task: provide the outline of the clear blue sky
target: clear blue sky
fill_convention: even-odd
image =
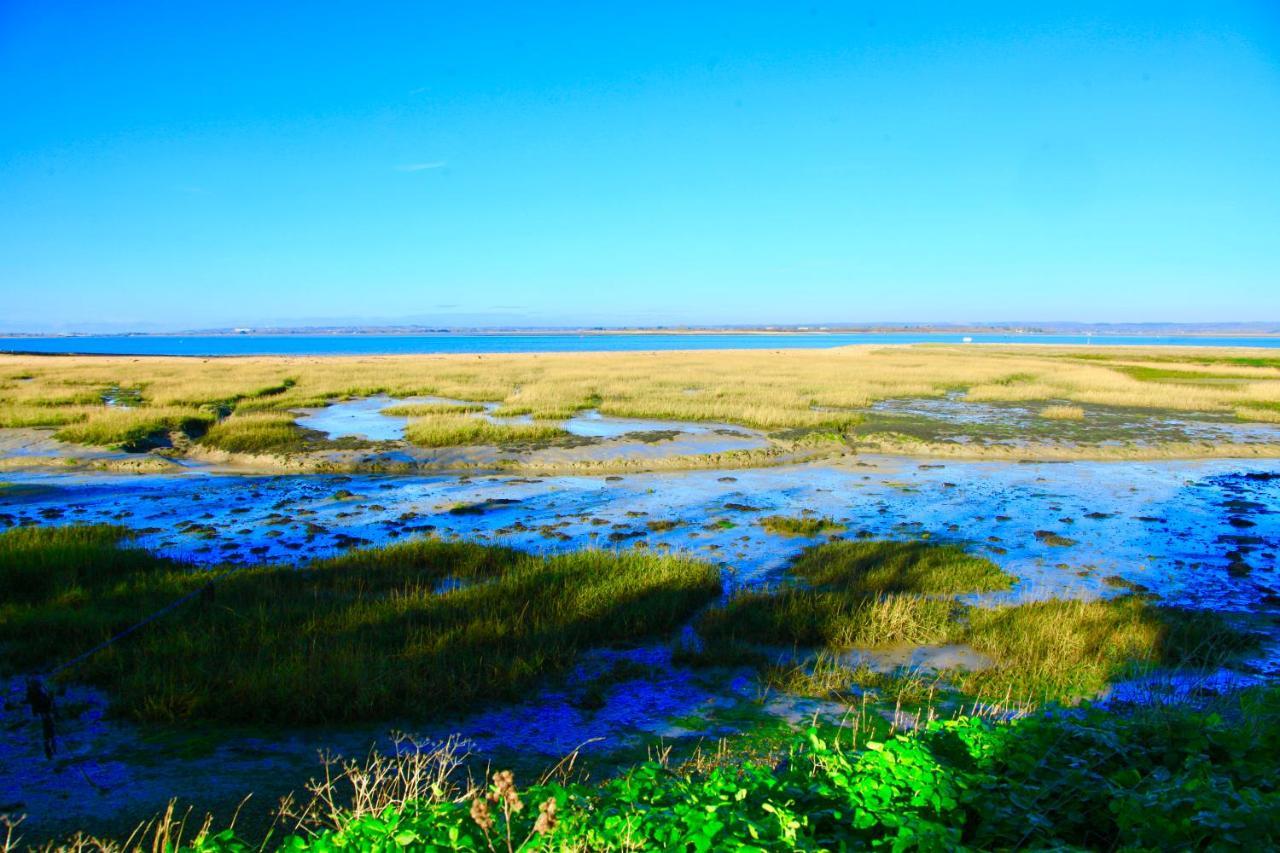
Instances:
[[[0,329],[172,328],[359,320],[516,324],[995,320],[1172,321],[1280,320],[1280,6],[1275,0],[1135,3],[725,3],[439,4],[93,3],[0,1]]]

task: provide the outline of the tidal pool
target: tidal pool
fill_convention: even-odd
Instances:
[[[533,420],[527,415],[504,417],[493,414],[500,408],[498,403],[471,404],[467,401],[436,397],[393,398],[382,395],[338,402],[325,407],[299,410],[299,426],[321,432],[331,439],[350,437],[379,441],[400,441],[404,439],[405,429],[411,418],[386,414],[385,410],[402,404],[481,405],[484,409],[470,415],[499,423],[529,423]],[[689,436],[717,437],[713,447],[707,447],[702,452],[720,452],[769,446],[767,438],[756,430],[724,424],[712,424],[607,416],[593,409],[580,411],[572,417],[557,423],[569,434],[583,438],[618,439],[639,436],[642,440],[660,441]]]

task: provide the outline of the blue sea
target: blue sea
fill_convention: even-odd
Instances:
[[[1280,337],[1065,335],[1032,335],[909,333],[829,333],[620,334],[598,333],[576,334],[525,334],[515,333],[469,334],[438,333],[418,335],[371,334],[213,335],[143,335],[0,337],[0,352],[197,356],[426,354],[433,353],[512,353],[680,350],[825,348],[857,344],[959,343],[1226,346],[1280,348]]]

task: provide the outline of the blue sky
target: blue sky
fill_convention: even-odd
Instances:
[[[72,3],[1,0],[0,22],[0,328],[10,330],[197,327],[350,321],[504,325],[1034,320],[1127,321],[1280,320],[1280,9],[1275,2],[920,4],[446,4]]]

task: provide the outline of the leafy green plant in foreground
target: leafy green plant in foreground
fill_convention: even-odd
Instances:
[[[597,785],[548,780],[523,787],[508,773],[498,772],[486,786],[435,783],[416,800],[380,799],[361,793],[361,808],[326,810],[322,821],[303,825],[276,845],[282,851],[389,850],[847,850],[871,848],[941,850],[1028,848],[1140,849],[1271,848],[1280,837],[1280,732],[1275,689],[1244,693],[1226,717],[1184,708],[1137,709],[1127,712],[1091,708],[1043,714],[1002,723],[968,716],[930,722],[914,732],[851,738],[849,730],[809,730],[792,738],[781,761],[730,762],[703,772],[645,761]],[[187,849],[212,853],[252,849],[231,830],[201,833]]]

